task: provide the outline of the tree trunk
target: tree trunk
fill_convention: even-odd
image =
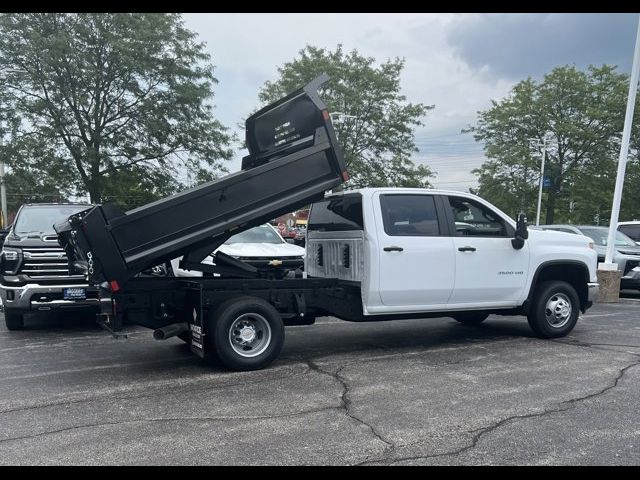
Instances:
[[[90,172],[91,176],[90,185],[87,186],[90,194],[92,203],[101,203],[101,187],[100,164],[99,148],[96,140],[88,151],[89,156]]]
[[[101,192],[99,186],[96,182],[92,182],[92,184],[88,186],[88,190],[90,195],[91,203],[101,203]]]

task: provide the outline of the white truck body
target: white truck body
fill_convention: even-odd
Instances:
[[[551,233],[531,229],[523,247],[519,249],[513,247],[512,240],[516,222],[493,205],[474,195],[455,191],[403,188],[372,188],[339,193],[326,197],[325,202],[345,196],[361,196],[363,229],[357,230],[319,231],[314,224],[314,205],[311,210],[307,237],[306,274],[311,277],[337,278],[361,283],[363,315],[373,315],[511,309],[523,306],[530,297],[536,274],[542,266],[560,262],[585,266],[588,273],[587,295],[590,302],[597,291],[597,256],[589,238],[581,235]],[[449,198],[467,200],[481,205],[498,220],[504,222],[504,232],[479,236],[456,234],[441,228],[446,219],[439,218],[443,212],[442,208],[435,210],[436,218],[420,219],[420,223],[427,226],[421,233],[388,232],[384,224],[384,197],[402,196],[406,198],[446,204]],[[344,266],[344,246],[348,244],[351,257],[348,268]],[[318,262],[318,251],[323,253],[324,261]],[[396,223],[406,226],[411,222],[402,220]],[[399,247],[395,250],[385,252],[385,247]]]

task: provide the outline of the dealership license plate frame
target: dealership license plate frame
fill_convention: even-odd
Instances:
[[[63,300],[86,300],[86,288],[78,287],[69,287],[67,288],[63,288]]]

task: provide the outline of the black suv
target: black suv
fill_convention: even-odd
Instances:
[[[30,311],[52,311],[62,309],[90,308],[97,310],[99,302],[96,289],[89,287],[82,273],[69,266],[66,254],[58,242],[53,225],[64,221],[71,215],[92,206],[88,204],[59,203],[55,204],[25,204],[19,209],[12,227],[5,239],[0,257],[0,295],[2,299],[6,326],[10,330],[17,330],[24,327],[23,314]]]

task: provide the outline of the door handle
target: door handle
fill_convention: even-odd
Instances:
[[[465,246],[463,247],[459,247],[458,250],[462,252],[464,252],[468,251],[472,252],[476,251],[476,248],[474,247],[469,246]]]
[[[390,246],[388,247],[384,247],[383,250],[388,252],[395,251],[402,252],[403,250],[403,248],[402,247],[394,246]]]

